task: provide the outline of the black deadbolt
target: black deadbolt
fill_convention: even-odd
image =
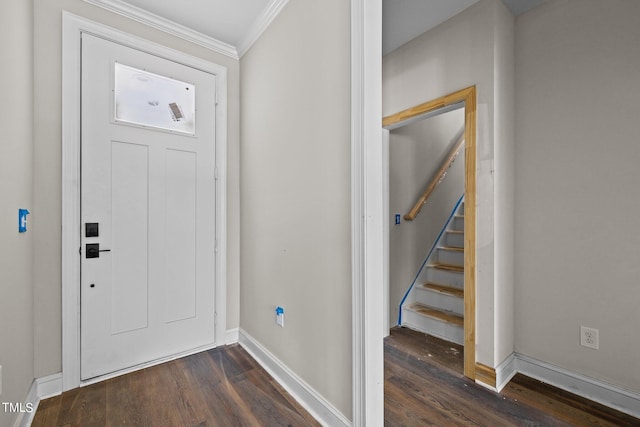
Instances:
[[[85,226],[85,237],[98,237],[99,235],[99,224],[97,223],[86,223]]]

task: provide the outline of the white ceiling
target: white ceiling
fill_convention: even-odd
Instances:
[[[166,29],[174,24],[182,27],[179,32],[189,32],[189,39],[208,46],[210,39],[214,46],[218,43],[221,52],[229,54],[232,50],[231,56],[241,56],[250,46],[288,0],[91,0],[84,0],[96,5],[120,12],[146,23]],[[479,0],[383,0],[383,55],[391,51],[428,30],[440,24],[478,1]],[[516,17],[547,0],[502,0]]]
[[[383,55],[388,53],[459,13],[480,0],[383,0],[383,28],[382,43]],[[537,6],[547,0],[502,0],[512,13],[517,16]]]
[[[548,0],[502,0],[504,4],[508,7],[514,16],[518,16],[541,4]]]
[[[382,45],[383,55],[388,53],[459,13],[479,0],[383,0],[383,22]]]
[[[144,0],[124,0],[129,4],[175,22],[181,25],[228,44],[237,47],[244,41],[253,26],[272,1],[267,0]]]

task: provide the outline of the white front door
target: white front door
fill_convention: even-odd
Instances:
[[[84,33],[82,38],[81,127],[81,376],[84,380],[208,345],[214,344],[215,234],[215,101],[216,77],[211,74]]]

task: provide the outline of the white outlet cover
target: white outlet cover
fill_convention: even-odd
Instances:
[[[599,330],[597,329],[581,326],[580,329],[580,342],[582,346],[595,349],[599,349]]]

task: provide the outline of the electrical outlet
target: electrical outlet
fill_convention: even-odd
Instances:
[[[595,349],[599,349],[599,330],[597,329],[581,326],[580,329],[580,342],[582,346]]]

